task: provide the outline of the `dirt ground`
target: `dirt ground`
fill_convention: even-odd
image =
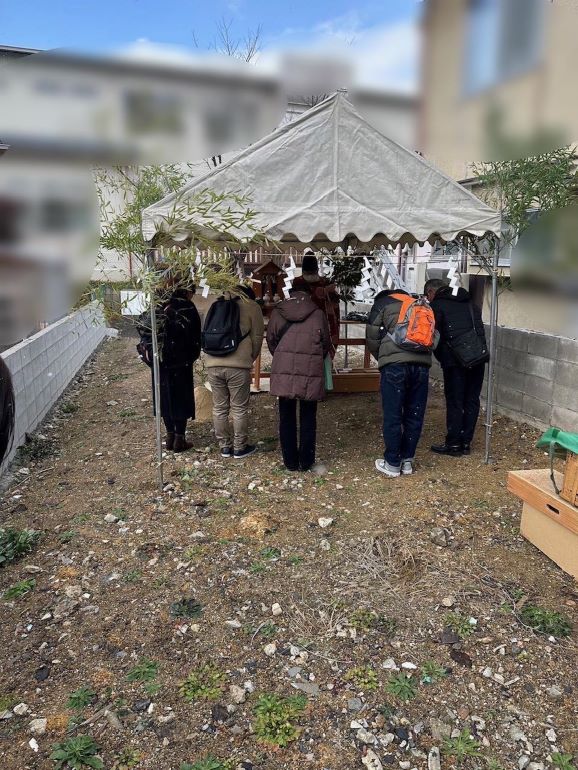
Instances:
[[[320,407],[318,457],[328,468],[327,475],[289,474],[279,462],[274,399],[264,393],[251,398],[252,431],[261,451],[244,461],[223,460],[215,448],[209,423],[192,423],[189,433],[196,449],[165,460],[167,492],[159,498],[155,477],[149,371],[137,360],[132,339],[105,342],[32,442],[0,504],[2,525],[41,531],[34,551],[0,569],[0,591],[31,578],[35,587],[17,599],[1,599],[0,750],[2,770],[54,769],[53,746],[79,734],[93,737],[106,769],[180,770],[182,762],[199,769],[344,770],[367,767],[427,768],[431,748],[441,748],[441,768],[570,769],[578,760],[577,584],[519,535],[520,503],[505,490],[508,469],[544,467],[547,459],[534,446],[539,432],[501,417],[495,422],[495,464],[482,464],[482,427],[469,458],[433,456],[428,445],[443,437],[444,408],[439,391],[432,390],[415,475],[390,481],[375,472],[374,461],[381,453],[378,395],[333,396]],[[280,719],[289,745],[276,748],[254,709],[264,694],[306,697]],[[575,628],[566,639],[530,629],[523,607],[534,606],[564,615]],[[180,686],[192,672],[188,701]]]

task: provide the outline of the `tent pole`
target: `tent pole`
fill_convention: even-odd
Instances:
[[[492,286],[490,312],[490,338],[489,351],[490,355],[488,371],[486,410],[485,464],[490,464],[492,461],[491,451],[492,445],[492,436],[494,405],[495,377],[495,361],[497,346],[497,326],[498,304],[498,294],[497,289],[501,240],[499,237],[494,252],[491,272]]]
[[[155,424],[158,478],[159,490],[162,493],[164,489],[162,443],[161,430],[160,387],[159,351],[158,344],[158,335],[154,289],[150,297],[151,331],[153,354],[153,373],[154,393],[155,415]],[[149,249],[147,254],[148,258],[148,266],[150,270],[156,261],[157,249]]]

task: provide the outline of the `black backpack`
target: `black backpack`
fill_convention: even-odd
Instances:
[[[216,357],[225,357],[235,352],[238,348],[243,339],[247,337],[249,333],[242,335],[240,327],[240,319],[239,298],[227,299],[221,296],[210,307],[206,317],[202,334],[202,349],[206,354]]]
[[[471,329],[455,338],[449,337],[447,342],[459,364],[466,369],[470,369],[487,362],[490,357],[487,345],[484,330],[478,331],[473,311],[472,303],[468,302],[472,325]]]

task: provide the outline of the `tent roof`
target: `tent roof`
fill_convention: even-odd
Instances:
[[[433,237],[452,241],[461,231],[482,237],[486,232],[500,233],[500,214],[415,153],[381,134],[362,117],[342,93],[336,93],[292,122],[274,131],[207,174],[193,180],[178,193],[167,196],[143,211],[142,222],[143,234],[147,240],[167,228],[167,218],[185,232],[194,222],[175,222],[175,211],[188,196],[207,188],[217,193],[246,195],[257,215],[252,224],[272,239],[293,238],[306,244],[324,235],[330,242],[341,243],[349,234],[366,244],[381,234],[391,242],[423,242]],[[250,231],[238,235],[250,240]]]

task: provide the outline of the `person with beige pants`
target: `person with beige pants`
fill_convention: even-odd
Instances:
[[[213,398],[213,421],[216,438],[223,457],[240,459],[256,452],[256,446],[248,443],[248,414],[252,367],[261,350],[264,333],[264,324],[262,311],[258,304],[248,295],[239,299],[239,324],[243,338],[236,351],[226,356],[220,357],[204,355]],[[231,435],[230,417],[232,418],[233,430]]]

